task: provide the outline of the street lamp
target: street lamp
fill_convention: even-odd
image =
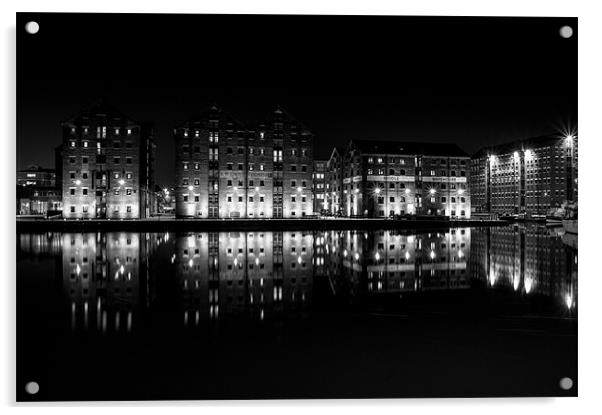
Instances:
[[[436,193],[436,189],[435,188],[431,188],[429,191],[431,195],[434,195]]]

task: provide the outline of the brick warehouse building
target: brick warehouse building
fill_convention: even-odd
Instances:
[[[393,215],[415,214],[459,218],[470,218],[471,204],[468,182],[470,157],[455,144],[352,140],[349,144],[342,158],[342,180],[341,209],[344,216],[385,217]]]
[[[153,202],[155,146],[151,124],[139,123],[127,117],[105,102],[99,101],[78,115],[62,123],[63,139],[59,158],[62,168],[63,218],[144,218],[154,213]]]
[[[577,202],[577,139],[573,136],[558,136],[548,135],[485,148],[478,151],[471,159],[471,176],[470,183],[474,212],[491,212],[503,214],[545,215],[551,209],[559,206],[566,201]]]
[[[188,120],[174,130],[176,146],[176,216],[192,218],[295,218],[313,215],[313,136],[310,131],[280,107],[273,111],[268,120],[254,128],[247,128],[215,105],[208,110]]]

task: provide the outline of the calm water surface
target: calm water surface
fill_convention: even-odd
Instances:
[[[174,233],[46,233],[17,235],[17,388],[19,400],[192,399],[415,397],[458,396],[573,396],[578,388],[565,392],[557,386],[562,376],[577,377],[577,252],[575,239],[534,225],[488,228],[461,228],[420,233],[388,231],[372,232],[357,231]],[[40,384],[39,395],[25,395],[23,385],[32,379]]]

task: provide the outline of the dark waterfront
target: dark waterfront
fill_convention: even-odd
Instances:
[[[279,231],[142,233],[138,232],[26,233],[17,234],[17,399],[22,400],[216,399],[279,398],[364,398],[494,396],[576,396],[577,390],[577,242],[540,225],[507,226],[413,231]],[[41,391],[35,396],[25,395],[23,385],[29,381],[39,382]],[[558,388],[559,379],[568,376],[576,382],[569,392]]]

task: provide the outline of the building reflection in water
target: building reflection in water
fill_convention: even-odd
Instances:
[[[420,291],[438,289],[468,288],[470,283],[467,271],[467,260],[470,250],[470,228],[463,228],[446,231],[418,234],[410,234],[393,231],[384,231],[370,232],[356,231],[330,232],[326,233],[326,245],[328,268],[328,275],[344,277],[338,284],[347,285],[351,293],[361,288],[364,280],[368,292],[372,293]]]
[[[303,232],[226,232],[222,233],[197,233],[176,236],[176,274],[182,293],[183,320],[185,325],[198,325],[201,321],[222,319],[245,314],[260,321],[276,316],[288,318],[306,314],[309,308],[314,273],[313,260],[314,234]]]
[[[62,234],[62,272],[64,295],[69,301],[72,329],[91,329],[102,332],[130,332],[141,312],[141,308],[148,304],[150,274],[149,258],[155,248],[158,235],[145,233],[99,233]]]
[[[577,250],[558,235],[551,234],[544,226],[509,226],[487,228],[460,228],[444,231],[416,234],[394,231],[254,232],[189,233],[167,234],[134,233],[23,234],[18,236],[19,258],[34,258],[54,254],[62,263],[62,284],[64,297],[68,300],[71,326],[75,330],[90,330],[102,332],[132,332],[144,312],[152,307],[155,299],[167,295],[157,284],[157,274],[162,274],[175,289],[182,326],[190,327],[243,318],[260,322],[304,318],[310,314],[315,290],[326,289],[329,295],[355,301],[384,294],[444,290],[468,289],[475,284],[497,290],[508,290],[518,295],[551,297],[569,311],[577,310]]]
[[[577,266],[578,262],[576,244],[542,226],[517,226],[481,228],[473,229],[471,245],[470,271],[471,277],[484,280],[492,287],[509,286],[515,291],[527,294],[538,294],[559,299],[570,310],[576,309],[577,293]]]

